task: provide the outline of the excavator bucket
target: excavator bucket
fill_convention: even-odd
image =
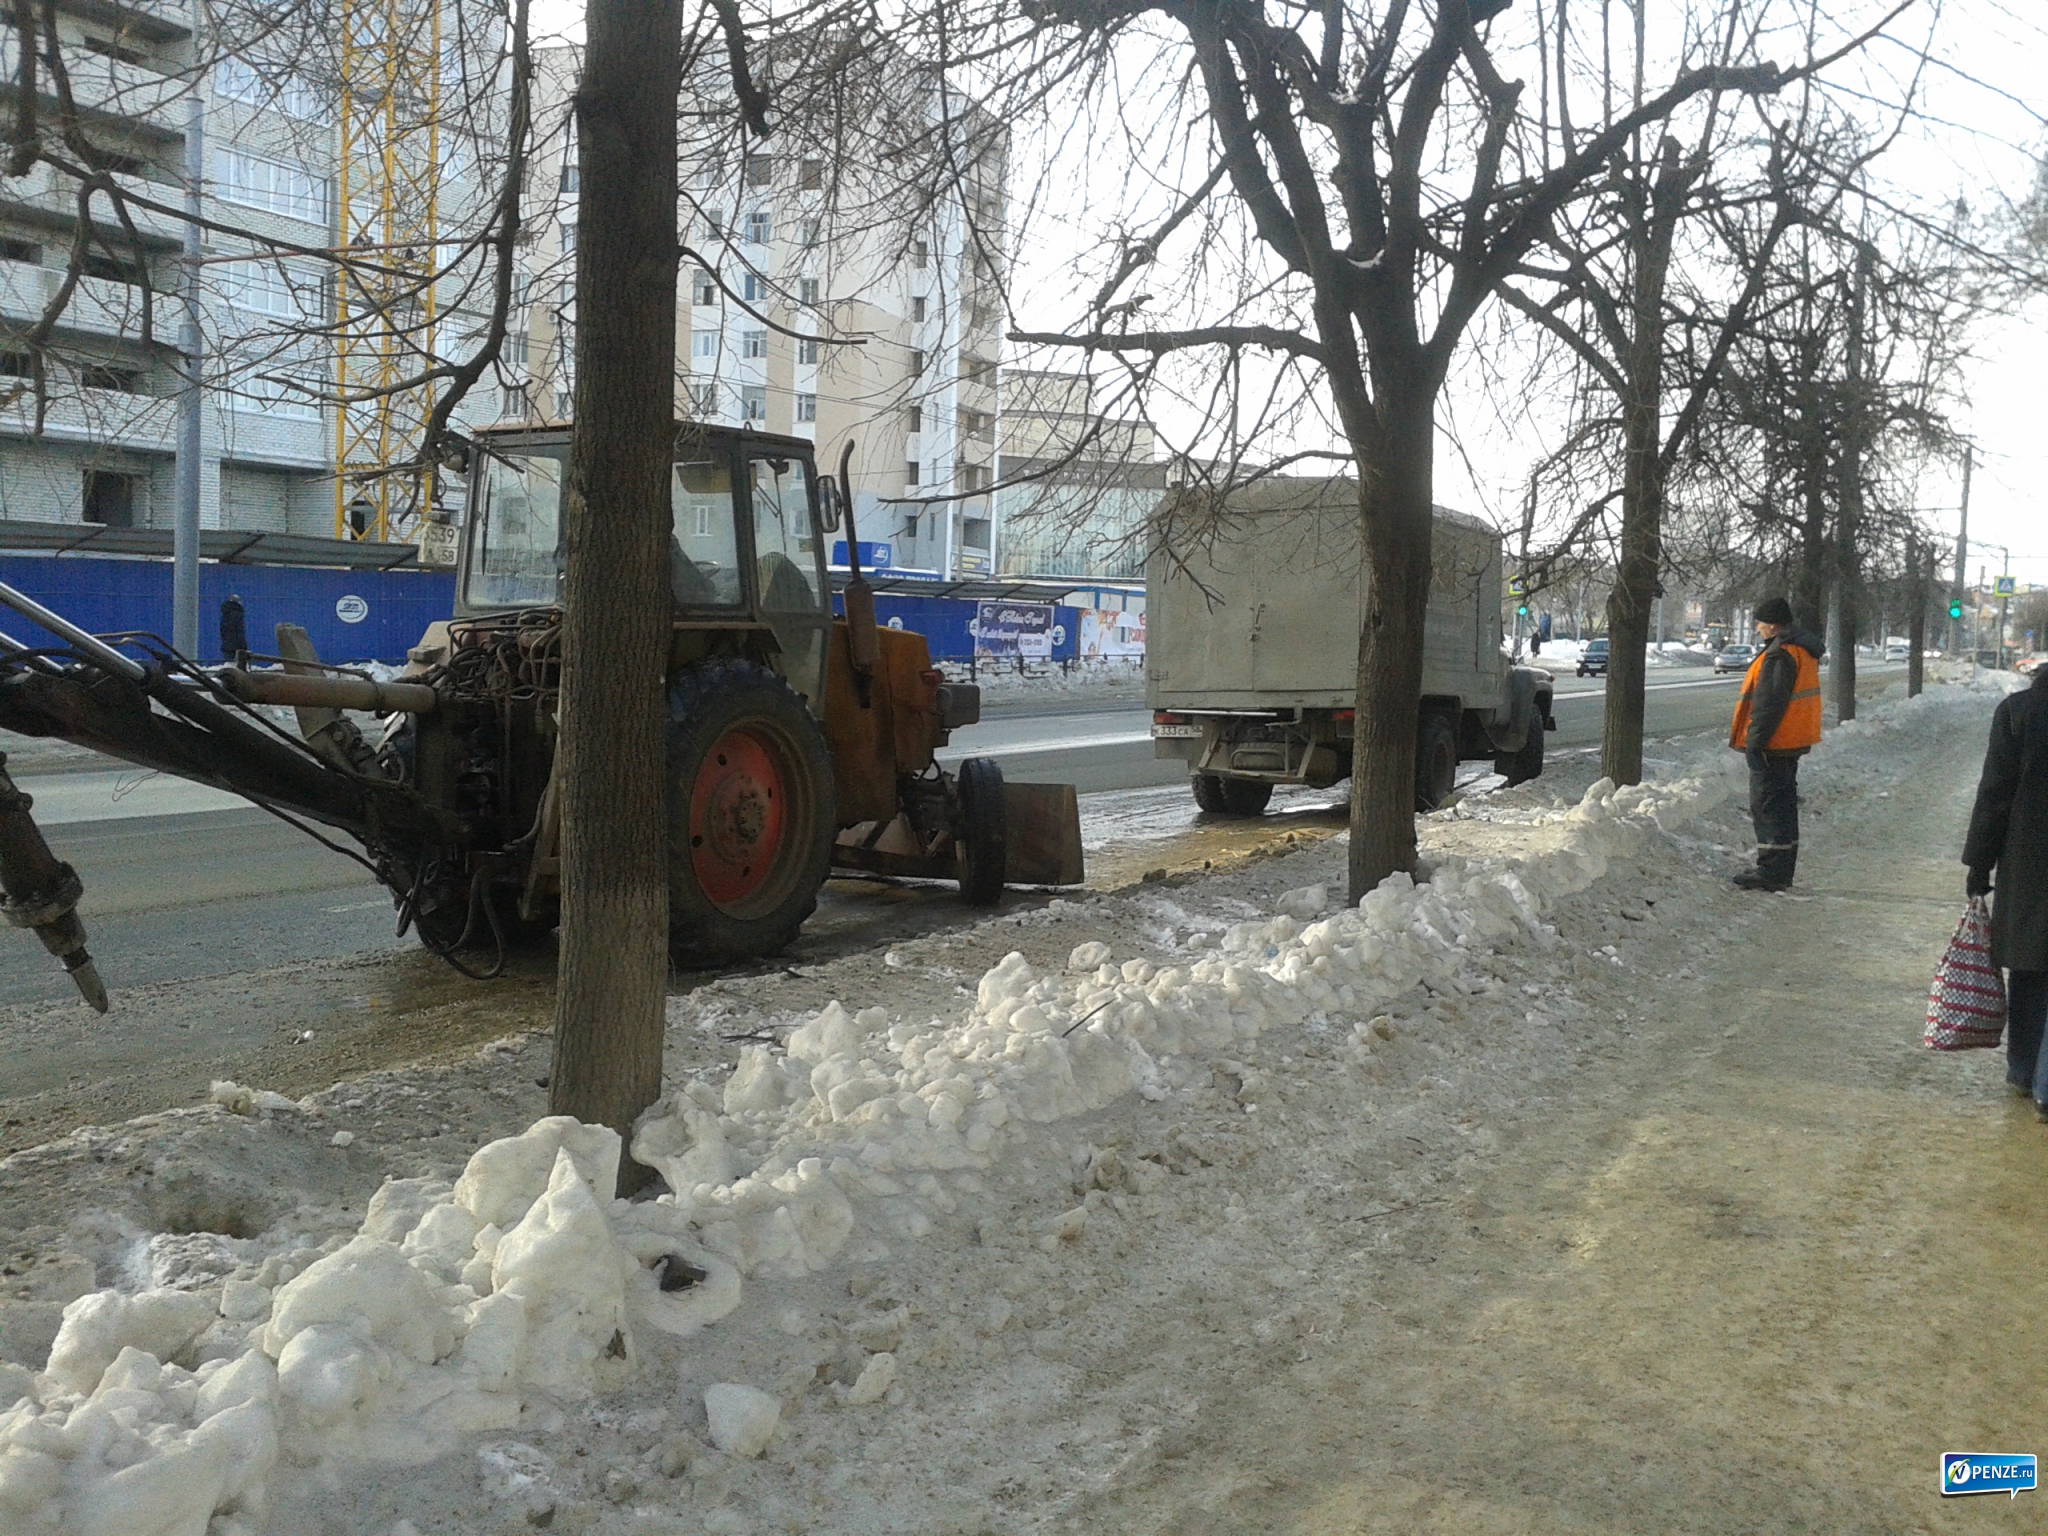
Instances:
[[[1084,869],[1076,787],[1070,784],[1036,784],[1007,781],[1003,783],[1005,836],[1005,884],[1016,885],[1071,886],[1083,883]]]

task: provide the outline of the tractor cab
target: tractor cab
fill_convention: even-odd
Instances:
[[[824,557],[826,535],[839,525],[838,488],[815,473],[810,442],[699,424],[679,426],[670,479],[669,585],[675,609],[676,667],[708,652],[716,635],[774,668],[821,715],[832,604]],[[479,435],[455,611],[459,619],[559,606],[570,434],[566,426],[489,430]]]

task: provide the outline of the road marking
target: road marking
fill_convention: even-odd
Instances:
[[[386,907],[390,904],[387,899],[374,900],[343,905],[323,907],[319,910],[326,914],[341,914]]]
[[[942,760],[955,761],[971,756],[1000,757],[1036,755],[1094,747],[1127,745],[1151,741],[1149,725],[1145,730],[1110,733],[1080,737],[1038,739],[994,745],[947,748],[937,754]]]

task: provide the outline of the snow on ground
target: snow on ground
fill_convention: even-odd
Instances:
[[[726,978],[671,1004],[668,1095],[638,1125],[633,1151],[665,1175],[653,1199],[606,1199],[621,1148],[610,1131],[542,1117],[546,1040],[508,1037],[470,1058],[344,1082],[300,1101],[225,1082],[205,1105],[75,1134],[0,1162],[0,1450],[0,1530],[121,1536],[564,1531],[1042,1530],[1076,1497],[1166,1457],[1227,1383],[1230,1351],[1285,1352],[1376,1299],[1344,1291],[1402,1215],[1480,1177],[1500,1141],[1490,1122],[1584,1072],[1656,999],[1644,979],[1702,964],[1716,936],[1687,911],[1747,850],[1736,757],[1693,740],[1658,746],[1650,783],[1618,792],[1565,762],[1527,787],[1468,797],[1421,822],[1428,880],[1390,879],[1355,908],[1342,904],[1342,838],[1235,870],[1032,907],[812,969]],[[1958,734],[1978,734],[2002,676],[1885,707],[1830,733],[1803,777],[1809,814],[1820,826],[1843,797],[1889,794]]]
[[[971,670],[966,662],[943,662],[941,668],[952,681],[977,681],[984,703],[1065,699],[1099,699],[1143,704],[1145,686],[1144,657],[1079,659],[1065,666],[1057,662],[1024,662],[1021,671],[1017,661],[982,660]]]

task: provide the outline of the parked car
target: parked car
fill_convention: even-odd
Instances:
[[[1910,647],[1906,645],[1890,645],[1885,649],[1884,658],[1886,662],[1905,662],[1910,660]]]
[[[1605,639],[1595,639],[1586,643],[1577,664],[1577,675],[1582,677],[1592,675],[1604,676],[1608,673],[1609,655],[1609,642]]]
[[[1745,672],[1758,653],[1759,647],[1745,644],[1733,644],[1724,648],[1715,658],[1714,671],[1716,675]]]
[[[2031,676],[2044,662],[2048,662],[2048,656],[2038,653],[2021,659],[2015,665],[2015,671],[2021,675]]]

